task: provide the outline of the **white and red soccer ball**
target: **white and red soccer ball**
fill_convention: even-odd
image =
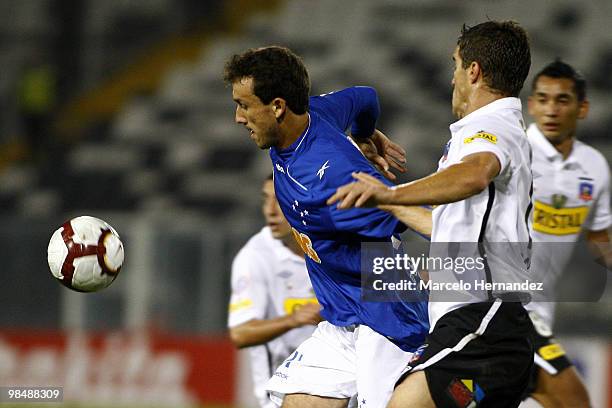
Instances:
[[[97,218],[89,216],[80,216],[66,222],[52,234],[48,248],[48,262],[52,275],[69,288],[81,292],[91,292],[100,290],[110,285],[118,275],[124,260],[124,248],[119,236],[115,230],[107,223]]]

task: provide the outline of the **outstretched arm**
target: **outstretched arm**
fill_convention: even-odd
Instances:
[[[239,348],[248,347],[266,343],[280,336],[293,329],[307,325],[316,325],[322,320],[319,314],[320,306],[316,303],[308,303],[296,309],[293,314],[287,315],[272,319],[253,319],[229,329],[230,337],[235,346]]]
[[[444,204],[459,201],[477,194],[484,190],[500,171],[501,166],[495,154],[488,152],[481,152],[466,156],[462,161],[439,172],[409,183],[394,187],[381,186],[368,183],[363,174],[354,174],[356,182],[350,183],[337,189],[336,193],[329,198],[328,204],[338,203],[338,208],[344,209],[354,207],[385,205],[404,205],[408,206],[421,205],[433,205]]]
[[[419,206],[406,206],[384,205],[379,205],[378,208],[389,212],[405,224],[405,225],[419,234],[427,237],[431,237],[432,227],[432,211],[427,208]]]
[[[424,236],[428,237],[431,236],[432,224],[431,209],[420,206],[410,206],[388,205],[377,205],[379,209],[389,212],[396,218],[409,228]],[[378,179],[370,175],[360,172],[358,176],[360,181],[372,187],[386,187],[386,185]]]

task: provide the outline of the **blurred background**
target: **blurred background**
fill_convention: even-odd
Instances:
[[[262,225],[259,185],[271,169],[267,154],[254,147],[245,130],[235,124],[231,91],[221,82],[223,63],[230,55],[250,47],[275,44],[288,46],[303,57],[311,75],[314,94],[359,84],[377,87],[383,112],[378,127],[408,150],[408,172],[403,182],[434,171],[442,149],[449,137],[452,54],[461,25],[512,17],[529,30],[532,42],[532,75],[557,56],[581,70],[587,79],[591,113],[579,126],[579,137],[612,158],[612,30],[612,3],[608,0],[479,0],[204,0],[1,0],[0,7],[0,255],[3,279],[0,288],[0,385],[63,385],[69,402],[105,406],[156,406],[253,407],[244,358],[229,345],[225,331],[231,260],[237,251]],[[51,278],[46,262],[46,247],[53,230],[76,215],[92,215],[108,221],[120,232],[126,248],[126,262],[116,283],[102,292],[84,295],[70,291]],[[595,408],[612,406],[612,297],[609,289],[599,303],[561,303],[556,330],[588,383]],[[524,102],[531,85],[531,74],[522,95]]]

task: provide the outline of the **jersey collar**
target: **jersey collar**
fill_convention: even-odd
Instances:
[[[304,261],[303,258],[296,254],[283,244],[281,240],[274,238],[269,227],[264,227],[266,239],[269,241],[270,246],[273,250],[277,257],[280,261],[291,260],[295,260]]]
[[[547,159],[551,161],[555,160],[564,161],[562,155],[548,140],[541,132],[537,127],[535,123],[532,123],[529,127],[527,131],[528,136],[532,141],[533,145],[543,152]],[[574,162],[578,162],[575,152],[576,152],[578,141],[575,139],[572,148],[569,155],[565,161],[567,163]]]
[[[297,152],[302,145],[304,141],[309,133],[311,128],[312,120],[310,113],[306,113],[308,114],[308,123],[307,127],[301,135],[288,147],[284,149],[279,149],[275,147],[270,148],[276,153],[276,155],[286,161],[288,159],[292,156],[294,152]]]
[[[475,118],[492,113],[493,112],[504,109],[513,109],[521,112],[522,108],[520,99],[515,97],[506,97],[494,101],[472,112],[466,116],[450,125],[451,132],[455,133],[468,123],[472,122]]]

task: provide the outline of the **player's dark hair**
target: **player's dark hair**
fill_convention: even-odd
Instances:
[[[574,84],[574,91],[577,97],[578,101],[583,102],[586,97],[586,81],[580,72],[576,71],[573,67],[558,58],[547,65],[539,72],[535,76],[532,83],[532,92],[536,89],[538,79],[542,76],[554,78],[564,78],[572,80]]]
[[[530,69],[531,61],[529,40],[526,31],[515,22],[511,21],[487,21],[471,27],[464,24],[457,42],[459,55],[462,60],[462,66],[465,70],[474,61],[478,63],[483,73],[483,78],[492,91],[500,93],[506,96],[518,96]]]
[[[302,59],[287,48],[278,46],[271,46],[263,48],[250,49],[241,54],[233,55],[224,66],[224,81],[231,84],[245,77],[253,77],[254,93],[264,104],[269,104],[273,99],[278,97],[284,99],[291,111],[297,114],[303,114],[307,112],[310,92],[310,82],[308,73]]]

